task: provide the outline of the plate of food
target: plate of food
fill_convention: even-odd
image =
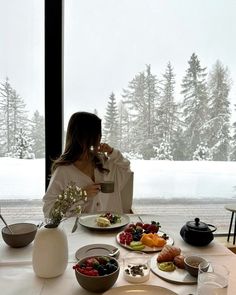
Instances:
[[[151,271],[159,277],[167,281],[172,283],[183,284],[196,284],[197,282],[197,278],[189,274],[189,273],[186,269],[185,271],[184,260],[184,256],[181,252],[181,249],[177,247],[169,245],[165,245],[161,251],[158,255],[152,257],[151,262]]]
[[[80,216],[79,221],[79,223],[83,226],[93,230],[111,230],[120,228],[126,226],[130,221],[130,217],[125,214],[118,214],[111,212],[101,212],[103,213],[95,214],[88,214]]]
[[[144,224],[140,222],[128,224],[125,229],[121,232],[117,234],[116,239],[119,244],[127,249],[136,251],[140,251],[148,253],[151,252],[157,252],[162,250],[165,245],[173,245],[174,241],[170,236],[163,232],[159,231],[160,223],[155,221],[151,221],[153,222]]]

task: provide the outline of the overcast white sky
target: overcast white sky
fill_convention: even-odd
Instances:
[[[114,91],[118,100],[123,90],[137,73],[145,69],[145,64],[151,64],[153,73],[159,78],[164,71],[168,60],[173,65],[177,80],[176,95],[178,95],[180,82],[188,66],[188,61],[193,51],[197,54],[203,67],[211,68],[217,59],[229,68],[233,81],[236,81],[236,61],[235,57],[236,47],[236,0],[104,0],[65,0],[65,109],[66,121],[71,114],[78,110],[94,111],[95,107],[102,116],[110,93]],[[33,111],[37,108],[42,114],[44,93],[43,84],[43,1],[35,0],[0,0],[0,82],[8,75],[12,85],[24,99],[29,110]],[[234,84],[230,96],[231,102],[236,104],[236,88]]]

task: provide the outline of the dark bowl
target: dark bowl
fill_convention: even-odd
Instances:
[[[111,259],[116,262],[115,263],[117,267],[117,269],[113,272],[112,273],[100,276],[90,276],[83,274],[76,269],[75,268],[75,273],[78,283],[85,289],[91,292],[95,292],[100,293],[104,292],[112,287],[115,283],[116,282],[119,275],[120,268],[118,262],[115,258],[108,256],[102,256]],[[88,257],[85,257],[78,262],[79,265],[82,265]],[[89,256],[89,258],[96,258],[100,256],[101,255],[96,255],[98,256]]]
[[[29,223],[18,223],[14,224],[10,224],[9,226],[13,233],[11,233],[7,227],[2,228],[2,236],[5,243],[14,248],[17,248],[26,246],[31,243],[34,239],[37,231],[37,227],[35,224]]]
[[[205,267],[206,271],[208,269],[209,265],[208,261],[202,257],[201,256],[193,255],[192,256],[188,256],[184,258],[184,262],[185,268],[192,276],[197,277],[198,275],[198,267],[200,263],[204,262],[206,266]]]

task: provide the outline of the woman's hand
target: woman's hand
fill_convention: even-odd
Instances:
[[[112,153],[113,150],[114,149],[107,144],[105,143],[100,143],[99,150],[99,152],[105,153],[109,154],[108,155]]]
[[[83,187],[84,192],[85,192],[88,197],[93,197],[97,195],[100,191],[101,189],[101,185],[99,184],[95,184],[97,183],[93,184]]]

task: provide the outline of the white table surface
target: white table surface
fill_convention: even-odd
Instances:
[[[63,223],[63,227],[67,234],[69,249],[69,261],[68,266],[64,274],[56,278],[48,279],[38,278],[35,274],[32,267],[32,253],[33,243],[26,247],[17,249],[11,248],[5,244],[1,236],[0,241],[0,294],[9,295],[46,295],[51,294],[63,295],[67,294],[74,295],[85,295],[94,294],[87,291],[80,287],[75,277],[74,271],[71,267],[76,263],[75,252],[81,247],[90,244],[98,243],[114,245],[120,249],[119,261],[121,266],[121,270],[117,281],[113,288],[120,286],[130,284],[123,279],[122,267],[123,263],[122,257],[131,252],[117,244],[116,240],[116,236],[122,229],[111,231],[92,231],[79,225],[77,230],[73,234],[71,231],[74,221],[72,218]],[[236,295],[236,255],[225,247],[215,241],[211,242],[207,247],[194,247],[185,243],[180,236],[178,228],[175,232],[169,232],[163,223],[160,229],[170,235],[174,240],[174,245],[181,248],[183,255],[195,254],[199,254],[205,257],[209,260],[221,263],[227,266],[230,270],[229,287],[221,294]],[[151,272],[149,280],[143,284],[161,286],[169,289],[180,295],[196,294],[196,285],[187,285],[170,283],[163,280]],[[145,223],[154,220],[158,221],[158,217],[151,215],[141,215]],[[136,215],[132,213],[130,220],[135,222],[139,221]],[[149,255],[158,255],[156,253]]]

